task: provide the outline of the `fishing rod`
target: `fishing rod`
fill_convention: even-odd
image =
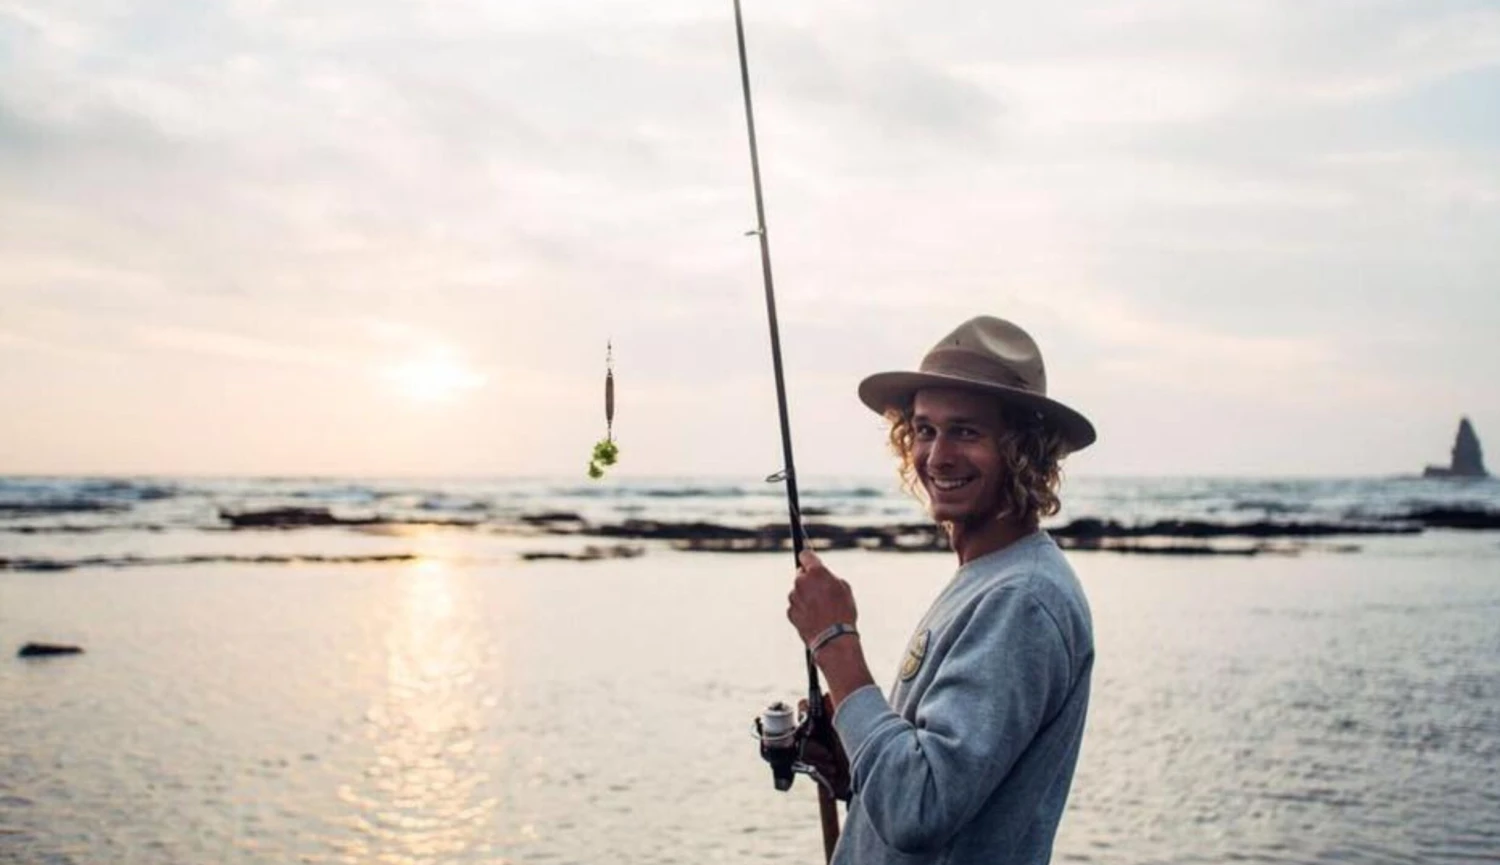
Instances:
[[[796,772],[808,774],[818,781],[820,817],[826,862],[831,860],[840,829],[833,792],[814,768],[802,762],[802,747],[810,736],[829,736],[829,724],[823,702],[819,673],[810,649],[804,651],[808,690],[806,718],[799,719],[785,703],[773,703],[755,723],[761,739],[761,755],[771,764],[775,788],[788,791]],[[746,234],[758,236],[783,450],[783,469],[767,479],[785,483],[794,559],[798,566],[805,542],[794,463],[769,245],[748,67],[747,52],[740,0],[734,0],[733,5],[757,219],[756,228]]]

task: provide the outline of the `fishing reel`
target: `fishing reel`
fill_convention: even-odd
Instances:
[[[847,792],[839,790],[835,785],[818,767],[804,760],[805,749],[809,741],[826,739],[833,733],[825,717],[816,718],[806,711],[800,712],[783,702],[777,701],[769,705],[754,722],[754,734],[759,741],[761,757],[771,766],[775,789],[783,792],[790,789],[797,774],[805,774],[838,798],[847,798]]]

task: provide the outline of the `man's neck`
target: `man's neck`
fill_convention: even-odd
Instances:
[[[1038,524],[1034,519],[1026,521],[990,519],[976,525],[956,523],[950,525],[950,542],[959,559],[960,567],[980,557],[1004,548],[1036,531]]]

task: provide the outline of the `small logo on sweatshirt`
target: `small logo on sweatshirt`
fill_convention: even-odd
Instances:
[[[905,658],[900,669],[900,677],[902,681],[908,681],[916,676],[920,669],[927,653],[931,634],[930,630],[925,630],[914,636],[908,647]]]

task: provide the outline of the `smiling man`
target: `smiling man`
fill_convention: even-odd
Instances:
[[[881,372],[860,383],[860,400],[890,420],[890,441],[907,487],[923,499],[948,534],[960,567],[916,626],[888,699],[875,685],[862,652],[852,591],[811,553],[805,553],[789,599],[788,615],[824,673],[835,708],[834,726],[849,762],[831,775],[851,778],[849,816],[833,860],[841,865],[1047,863],[1073,776],[1085,722],[1094,652],[1089,606],[1073,570],[1038,520],[1057,511],[1061,458],[1094,442],[1094,428],[1081,414],[1047,397],[1041,353],[1029,335],[1009,321],[980,316],[961,325],[929,351],[917,372]]]

